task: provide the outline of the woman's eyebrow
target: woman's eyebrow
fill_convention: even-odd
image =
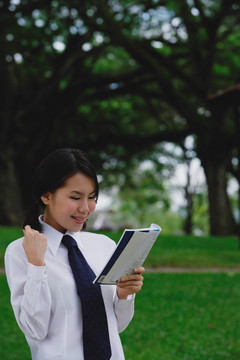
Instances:
[[[84,193],[76,190],[72,190],[71,192],[70,190],[70,193],[74,193],[80,195],[81,195]],[[97,193],[96,192],[94,189],[93,191],[89,193],[89,195]]]

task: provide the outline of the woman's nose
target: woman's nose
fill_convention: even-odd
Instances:
[[[78,210],[81,212],[88,212],[89,210],[89,208],[88,199],[82,199],[79,205]]]

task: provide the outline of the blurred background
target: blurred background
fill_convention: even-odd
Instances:
[[[96,212],[89,226],[95,229],[117,229],[127,227],[144,227],[155,221],[168,233],[204,235],[235,235],[239,233],[240,203],[240,117],[239,113],[240,85],[240,1],[222,0],[175,0],[117,1],[35,0],[0,0],[0,181],[0,224],[20,226],[22,222],[23,212],[32,202],[31,193],[32,174],[35,167],[46,154],[59,147],[76,147],[86,151],[99,176],[101,194]]]
[[[162,233],[152,249],[144,265],[147,269],[143,289],[136,297],[135,315],[131,324],[121,335],[127,360],[240,360],[240,315],[239,308],[240,286],[240,40],[240,4],[238,0],[104,0],[0,0],[0,273],[0,360],[30,359],[28,346],[16,323],[9,301],[10,295],[4,272],[4,252],[9,243],[20,237],[24,211],[33,202],[31,188],[34,169],[41,159],[50,152],[61,147],[78,147],[86,152],[97,171],[100,184],[100,196],[96,210],[88,224],[88,229],[106,234],[118,242],[123,228],[147,227],[154,222],[162,226]]]

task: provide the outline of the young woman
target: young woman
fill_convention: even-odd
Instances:
[[[105,319],[106,331],[102,329],[98,356],[93,350],[96,338],[95,327],[99,326],[97,319],[89,326],[86,319],[84,301],[80,294],[89,290],[79,290],[71,263],[66,242],[73,241],[78,243],[75,250],[82,253],[91,269],[96,275],[100,272],[115,248],[115,243],[107,237],[84,231],[88,217],[95,209],[99,189],[96,173],[86,157],[79,149],[58,149],[44,159],[37,168],[34,177],[33,190],[35,201],[31,209],[27,212],[23,231],[24,237],[13,242],[8,246],[5,256],[5,266],[7,278],[11,294],[11,302],[18,325],[24,333],[31,350],[32,360],[96,360],[102,359],[123,360],[124,356],[119,333],[125,329],[131,320],[134,312],[134,296],[142,288],[144,267],[135,269],[135,274],[123,277],[117,285],[111,285],[99,286],[97,297],[101,298]],[[43,214],[38,217],[39,205],[43,208]],[[94,299],[97,309],[101,309],[98,301]],[[85,344],[86,332],[88,332],[88,345]],[[107,348],[106,356],[101,348]],[[83,279],[87,278],[84,273]]]

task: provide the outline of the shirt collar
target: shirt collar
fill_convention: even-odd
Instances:
[[[74,232],[68,231],[64,234],[63,234],[48,224],[43,221],[43,215],[39,215],[39,221],[42,227],[42,231],[47,238],[47,243],[49,248],[54,256],[56,257],[59,248],[61,244],[62,238],[65,234],[69,235],[74,238],[77,242],[80,248],[84,250],[84,247],[81,241],[81,232]]]

